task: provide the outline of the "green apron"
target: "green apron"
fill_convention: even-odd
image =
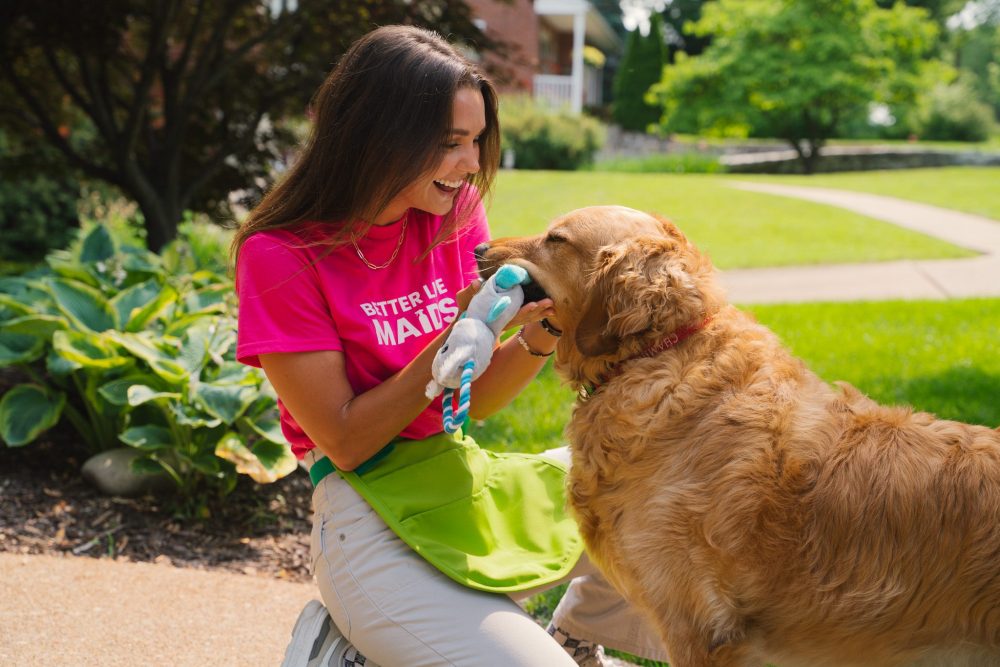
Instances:
[[[386,454],[359,473],[336,471],[360,494],[399,537],[427,561],[458,583],[476,589],[503,594],[556,582],[571,571],[584,549],[576,524],[565,508],[565,467],[558,462],[536,455],[492,452],[480,448],[472,438],[442,434],[418,441],[398,441]],[[328,467],[333,466],[321,459],[313,466]]]

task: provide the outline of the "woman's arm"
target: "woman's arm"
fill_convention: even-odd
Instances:
[[[475,419],[483,419],[497,412],[511,402],[543,368],[548,358],[531,355],[513,337],[509,337],[494,353],[488,369],[473,384],[471,396],[470,416]],[[533,351],[544,354],[554,351],[558,339],[544,330],[538,322],[544,318],[554,318],[555,314],[550,298],[538,302],[526,304],[508,326],[509,329],[524,324],[523,337]]]
[[[259,354],[262,368],[286,407],[311,440],[339,469],[349,471],[364,463],[392,440],[431,403],[425,395],[425,387],[432,378],[431,365],[435,354],[451,330],[449,326],[405,367],[377,386],[361,394],[355,395],[347,379],[344,353],[337,351],[327,351]],[[472,295],[480,287],[478,281],[458,293],[457,300],[461,311],[466,308]]]

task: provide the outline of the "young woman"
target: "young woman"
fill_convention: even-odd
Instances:
[[[473,248],[490,238],[481,197],[488,193],[500,158],[496,92],[478,70],[434,32],[394,25],[377,29],[354,44],[315,94],[313,131],[297,163],[252,213],[233,241],[240,306],[238,359],[262,367],[278,394],[283,431],[315,483],[312,546],[314,570],[325,606],[345,640],[336,642],[300,617],[292,642],[331,649],[321,664],[442,665],[545,665],[601,664],[600,643],[657,659],[666,659],[658,639],[588,563],[561,496],[564,467],[548,457],[488,454],[468,438],[443,435],[441,401],[425,398],[433,356],[478,287]],[[538,372],[554,349],[560,329],[551,300],[525,304],[511,323],[521,332],[497,348],[489,368],[473,386],[471,416],[481,419],[508,404]],[[572,583],[546,633],[514,601],[570,578]]]

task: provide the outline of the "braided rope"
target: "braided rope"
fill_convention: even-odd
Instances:
[[[461,376],[458,399],[458,409],[454,411],[454,396],[455,390],[451,388],[445,388],[443,396],[443,412],[442,419],[444,431],[450,434],[454,433],[468,421],[468,412],[471,402],[471,385],[475,364],[474,360],[470,360],[465,363]]]

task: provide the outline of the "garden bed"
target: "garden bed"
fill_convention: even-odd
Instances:
[[[152,496],[130,499],[105,497],[80,477],[79,468],[88,453],[74,445],[71,433],[54,430],[37,443],[16,449],[0,446],[0,553],[67,555],[169,564],[184,567],[220,570],[303,582],[309,580],[309,548],[311,485],[306,475],[299,470],[272,485],[258,485],[243,476],[232,495],[209,504],[208,518],[177,518],[164,500]]]

